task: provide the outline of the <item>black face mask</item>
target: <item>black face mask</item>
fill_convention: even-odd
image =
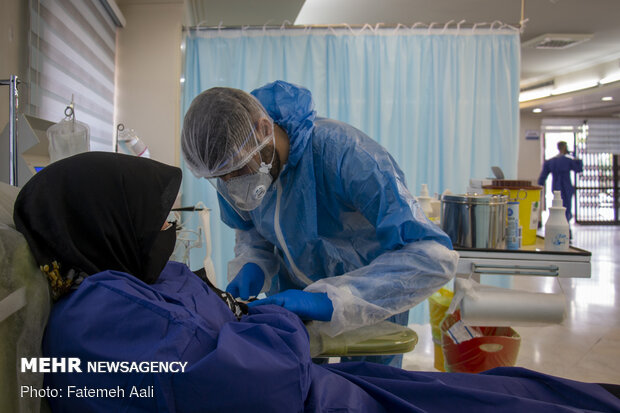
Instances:
[[[165,230],[159,232],[156,237],[149,254],[144,276],[142,280],[148,284],[152,284],[156,282],[174,250],[176,239],[176,223],[173,223],[170,227]]]

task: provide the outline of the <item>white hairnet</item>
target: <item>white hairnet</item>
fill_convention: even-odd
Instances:
[[[204,91],[194,99],[184,118],[182,134],[182,149],[183,155],[190,169],[196,176],[210,178],[224,175],[242,167],[261,149],[271,141],[257,132],[256,127],[260,118],[265,118],[273,122],[259,101],[253,96],[239,89],[216,87]]]

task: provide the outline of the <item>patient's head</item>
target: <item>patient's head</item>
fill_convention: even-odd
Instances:
[[[38,263],[50,279],[54,295],[58,297],[80,282],[84,277],[106,270],[116,270],[128,273],[148,283],[155,282],[174,248],[174,228],[161,231],[167,216],[174,202],[181,183],[181,170],[149,159],[104,152],[88,152],[55,162],[36,174],[21,190],[15,203],[14,218],[17,229],[23,233]]]

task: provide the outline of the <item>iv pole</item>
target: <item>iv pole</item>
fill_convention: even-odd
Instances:
[[[11,75],[10,79],[0,80],[0,85],[5,85],[9,86],[10,90],[9,115],[9,144],[10,160],[9,183],[13,186],[17,186],[17,167],[18,163],[17,142],[17,132],[16,125],[18,105],[18,91],[17,87],[20,82],[16,75]]]

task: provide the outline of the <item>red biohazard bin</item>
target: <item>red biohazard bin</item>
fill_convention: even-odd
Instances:
[[[510,327],[471,327],[482,333],[482,337],[476,337],[466,341],[456,344],[448,334],[447,330],[461,318],[458,311],[453,314],[446,315],[440,326],[442,334],[442,350],[444,357],[444,363],[445,371],[450,372],[479,373],[496,367],[509,366],[515,366],[520,346],[521,338],[517,332]]]

